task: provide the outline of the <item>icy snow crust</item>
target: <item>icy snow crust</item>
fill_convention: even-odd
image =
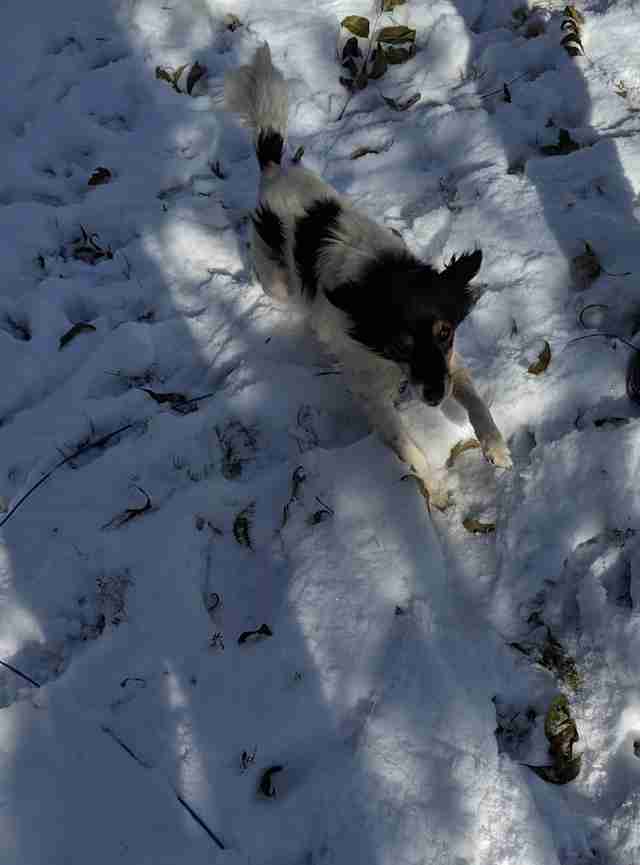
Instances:
[[[0,672],[0,862],[7,865],[199,865],[212,862],[260,865],[627,865],[640,862],[640,646],[637,476],[640,448],[638,411],[625,396],[626,346],[602,336],[567,345],[596,328],[630,338],[639,318],[640,24],[633,3],[586,3],[585,58],[570,58],[560,44],[560,7],[554,8],[546,33],[528,40],[513,26],[515,2],[409,2],[408,19],[417,30],[417,56],[346,102],[334,49],[342,17],[372,11],[358,0],[170,4],[159,0],[35,3],[4,0],[1,31],[0,300],[0,533],[0,658],[33,681],[4,666]],[[370,432],[333,366],[292,311],[273,305],[252,277],[245,226],[257,189],[257,170],[248,135],[219,109],[224,70],[246,61],[264,39],[291,85],[290,149],[305,145],[304,162],[437,264],[476,244],[483,249],[482,298],[458,334],[458,346],[515,454],[513,473],[494,472],[475,449],[460,455],[446,475],[456,503],[432,518],[405,468]],[[543,716],[559,693],[566,693],[580,735],[581,771],[567,786],[551,786],[525,766],[549,763]],[[440,466],[470,429],[450,405],[436,413],[411,405],[407,415]],[[196,60],[207,65],[210,76],[194,98],[174,91],[154,70]],[[606,270],[579,292],[570,265],[587,241]],[[549,632],[575,667],[536,664]],[[582,147],[569,155],[543,156],[538,148],[556,143],[561,127]],[[402,100],[418,90],[423,98],[407,112],[392,112],[380,94]],[[547,339],[552,363],[539,377],[526,372]],[[497,526],[493,534],[471,535],[461,523],[468,516]],[[274,766],[275,796],[257,795],[263,772]],[[590,303],[600,318],[585,332],[576,316]],[[10,511],[37,481],[77,450],[14,511]],[[98,167],[110,170],[110,183],[87,185]],[[273,635],[237,640],[266,623]],[[153,393],[207,398],[157,402]],[[95,254],[78,255],[84,228]],[[382,152],[351,160],[362,145]],[[230,12],[242,23],[228,30]]]

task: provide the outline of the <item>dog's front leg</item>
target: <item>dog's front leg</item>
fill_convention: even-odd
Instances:
[[[512,468],[512,461],[509,449],[495,423],[488,408],[475,389],[469,370],[463,366],[458,357],[454,357],[453,367],[450,373],[453,385],[452,397],[464,407],[486,458],[495,466],[508,469]]]
[[[396,453],[399,458],[411,468],[423,486],[428,496],[429,503],[443,511],[450,504],[447,490],[437,478],[433,469],[420,447],[413,440],[406,429],[401,416],[392,405],[382,401],[372,401],[365,398],[363,403],[371,425],[377,432],[386,444]]]

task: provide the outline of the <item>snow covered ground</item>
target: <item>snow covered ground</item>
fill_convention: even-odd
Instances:
[[[249,865],[633,865],[640,862],[640,509],[640,411],[624,394],[629,348],[609,336],[569,342],[600,330],[631,340],[640,325],[640,22],[634,2],[589,0],[582,6],[585,56],[570,57],[561,44],[562,4],[528,12],[519,0],[411,0],[395,13],[417,31],[417,55],[349,98],[335,54],[339,23],[346,15],[376,16],[367,0],[196,0],[113,0],[23,4],[2,3],[0,218],[0,660],[0,864],[5,865],[196,865],[219,862]],[[458,345],[513,449],[514,472],[495,472],[474,448],[458,455],[446,476],[455,504],[431,517],[404,467],[370,432],[335,371],[296,316],[266,299],[251,273],[246,227],[258,180],[249,138],[218,106],[223,72],[246,60],[264,39],[292,85],[291,147],[304,146],[304,161],[436,264],[475,244],[483,248],[482,298],[458,335]],[[437,413],[412,404],[407,414],[443,469],[452,447],[471,434],[451,405]],[[197,61],[209,68],[190,96],[176,91],[155,71]],[[547,341],[552,361],[539,375],[528,372]],[[416,93],[421,98],[405,111],[393,111],[381,96],[403,101]]]

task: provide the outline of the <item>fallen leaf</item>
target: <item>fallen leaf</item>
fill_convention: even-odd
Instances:
[[[112,177],[111,172],[106,167],[98,166],[92,174],[88,182],[88,186],[95,186],[108,183]]]
[[[378,47],[373,49],[369,64],[368,71],[369,78],[376,80],[383,76],[388,67],[387,60],[384,51]]]
[[[414,43],[416,36],[416,30],[405,26],[391,26],[382,28],[377,32],[376,37],[378,41],[393,45],[407,43]]]
[[[242,632],[238,639],[238,644],[243,644],[252,638],[258,639],[264,636],[269,637],[273,635],[273,632],[267,624],[262,624],[258,629],[250,630]]]
[[[580,145],[571,138],[567,129],[559,129],[558,143],[554,145],[546,145],[539,148],[541,153],[548,156],[559,155],[567,155],[581,148]]]
[[[239,545],[247,547],[249,549],[253,549],[250,535],[251,519],[255,510],[255,502],[251,502],[248,506],[243,509],[236,517],[233,524],[233,534],[235,539]]]
[[[475,534],[488,534],[494,532],[496,529],[496,523],[484,523],[474,518],[468,517],[463,520],[463,527],[468,531]]]
[[[602,273],[602,268],[598,256],[588,242],[584,241],[585,252],[573,258],[571,264],[572,277],[578,288],[582,290],[588,288],[593,281]]]
[[[410,97],[402,102],[400,102],[392,98],[383,96],[385,103],[391,108],[396,111],[403,111],[407,110],[415,104],[421,99],[421,94],[417,92]]]
[[[533,375],[539,375],[546,371],[551,361],[551,350],[548,341],[544,340],[544,346],[537,360],[528,367],[527,372]]]
[[[575,722],[571,716],[568,701],[565,695],[560,695],[553,700],[545,717],[544,730],[549,743],[549,752],[553,760],[552,765],[542,766],[533,766],[525,764],[544,780],[556,784],[567,784],[578,776],[581,766],[581,755],[573,757],[573,745],[580,740]]]
[[[399,65],[411,59],[415,54],[415,45],[412,45],[408,48],[389,46],[385,45],[383,49],[386,61],[391,65]]]
[[[581,766],[581,754],[569,761],[566,761],[559,765],[537,766],[526,764],[522,764],[529,768],[542,779],[550,783],[558,785],[563,785],[575,780],[579,774]]]
[[[341,26],[356,36],[362,38],[368,38],[370,31],[370,23],[368,19],[361,16],[352,15],[344,18],[341,22]]]
[[[231,31],[234,31],[240,27],[242,23],[239,17],[232,13],[228,13],[224,15],[223,21],[225,28]]]
[[[264,771],[259,782],[258,791],[267,798],[274,798],[276,795],[276,790],[271,780],[273,775],[282,771],[284,767],[281,765],[274,765]]]

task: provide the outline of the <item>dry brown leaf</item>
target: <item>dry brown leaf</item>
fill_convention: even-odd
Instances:
[[[496,529],[496,523],[485,523],[470,517],[468,517],[463,520],[463,527],[468,531],[475,534],[488,534],[494,532]]]
[[[551,361],[551,350],[548,341],[544,340],[544,346],[537,360],[528,367],[527,372],[533,375],[539,375],[546,371]]]
[[[573,258],[571,264],[571,270],[573,279],[579,289],[583,290],[589,287],[591,283],[597,279],[602,272],[602,268],[598,256],[588,242],[584,241],[585,252]]]
[[[108,183],[112,177],[111,172],[106,167],[98,166],[92,174],[88,182],[88,186],[95,186]]]
[[[416,34],[416,30],[402,25],[381,28],[376,35],[377,41],[393,45],[408,43],[415,43]]]

